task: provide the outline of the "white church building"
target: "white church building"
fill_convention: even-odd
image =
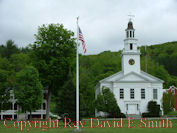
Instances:
[[[103,87],[108,87],[112,91],[115,96],[117,103],[120,108],[121,112],[127,115],[140,115],[143,113],[148,111],[147,106],[148,102],[152,100],[157,102],[160,106],[162,112],[162,101],[161,101],[163,94],[163,83],[164,81],[145,72],[141,70],[140,63],[140,51],[137,47],[137,39],[135,39],[135,29],[133,28],[133,24],[131,20],[128,22],[128,26],[126,30],[126,39],[124,39],[124,48],[123,48],[121,57],[122,63],[122,71],[116,73],[102,80],[96,85],[95,90],[95,98],[101,92]],[[95,112],[96,117],[104,114],[103,112],[99,112]]]

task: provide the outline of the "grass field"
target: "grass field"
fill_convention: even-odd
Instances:
[[[97,120],[96,122],[95,120],[92,124],[93,127],[99,125],[98,127],[94,128],[90,128],[91,124],[90,121],[83,122],[84,128],[80,127],[80,130],[81,128],[83,132],[90,133],[177,133],[177,120],[172,120],[173,125],[172,128],[147,128],[149,127],[144,128],[140,128],[140,123],[141,123],[140,120],[134,120],[134,121],[133,125],[131,122],[130,126],[136,125],[132,128],[127,128],[128,126],[128,120],[123,120],[122,125],[123,126],[122,128],[118,128],[117,125],[114,127],[114,124],[110,125],[108,124],[111,124],[111,121],[103,123],[103,121],[98,124]],[[34,128],[34,123],[33,126],[29,129],[31,130],[26,130],[30,127],[28,126],[24,127],[22,131],[20,129],[20,123],[18,128],[13,127],[7,128],[3,125],[3,121],[1,121],[0,124],[0,133],[16,133],[20,132],[29,133],[39,133],[43,132],[56,133],[67,133],[72,132],[76,129],[74,128],[69,128],[69,126],[67,125],[68,128],[64,128],[64,126],[65,126],[63,122],[59,122],[59,128],[52,128],[48,129],[47,127],[41,126],[41,129],[38,122],[37,127],[38,128]],[[12,123],[8,121],[6,125],[8,126],[12,125]],[[106,127],[105,128],[101,128],[101,126],[104,126],[104,123]],[[16,123],[15,126],[18,126],[18,123]],[[146,120],[146,124],[148,127],[148,124]],[[121,126],[120,124],[121,122],[118,125],[120,126]],[[71,126],[73,126],[72,123]],[[146,126],[142,124],[141,125]]]

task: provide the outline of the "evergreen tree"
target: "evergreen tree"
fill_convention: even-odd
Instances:
[[[8,87],[10,86],[10,83],[8,79],[8,72],[4,70],[0,69],[0,110],[4,110],[9,109],[10,104],[9,99],[10,99],[10,95]]]
[[[75,86],[73,81],[73,77],[71,72],[70,70],[67,78],[67,79],[61,89],[62,90],[58,90],[58,97],[56,97],[56,110],[60,116],[63,114],[68,114],[68,117],[71,118],[72,122],[73,121],[77,118],[75,118],[76,114],[75,111],[76,113],[76,91]]]
[[[96,106],[96,109],[99,111],[107,112],[109,115],[109,117],[117,117],[121,116],[121,112],[118,105],[114,95],[110,90],[109,88],[103,87],[102,92],[102,94],[103,95],[99,94],[95,102]]]

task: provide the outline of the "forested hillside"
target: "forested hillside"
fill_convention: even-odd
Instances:
[[[81,116],[88,117],[93,116],[95,107],[94,106],[94,98],[95,100],[94,88],[98,81],[115,73],[121,70],[121,51],[115,52],[105,51],[101,53],[96,55],[85,55],[87,56],[80,55],[80,108]],[[164,88],[169,88],[169,86],[173,85],[177,86],[177,68],[176,70],[177,62],[177,42],[167,42],[167,43],[149,46],[147,46],[146,51],[144,46],[138,47],[141,51],[141,69],[145,72],[145,58],[147,54],[147,72],[165,81]],[[15,77],[16,73],[23,69],[27,65],[33,65],[33,58],[30,57],[31,51],[29,48],[19,48],[15,45],[13,41],[9,40],[6,44],[0,46],[0,71],[6,72],[8,79],[7,87],[12,86],[13,88],[13,81]],[[75,80],[75,58],[71,64],[72,68],[71,67],[69,77],[73,77],[73,83],[70,78],[65,82],[63,86],[57,86],[58,88],[52,97],[52,111],[57,113],[66,111],[61,109],[70,110],[71,107],[75,107],[75,102],[73,102],[75,99],[75,86],[74,88]],[[59,108],[63,105],[60,104],[65,104],[64,108]],[[64,103],[68,103],[67,105]],[[59,106],[55,105],[61,105]]]

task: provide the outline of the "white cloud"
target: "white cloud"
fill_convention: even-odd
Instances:
[[[13,39],[20,47],[25,46],[34,41],[34,35],[37,31],[38,26],[49,23],[61,23],[67,28],[71,30],[76,31],[76,17],[79,16],[80,17],[79,24],[81,28],[85,38],[87,46],[87,54],[96,54],[103,51],[108,50],[116,51],[122,49],[123,45],[123,40],[125,36],[125,29],[127,26],[128,19],[128,15],[130,12],[135,15],[134,22],[134,27],[136,30],[136,36],[139,41],[139,45],[162,43],[168,41],[175,41],[177,34],[176,28],[177,16],[177,2],[174,0],[147,0],[89,0],[90,1],[82,0],[0,0],[0,44],[5,43],[9,39]]]

